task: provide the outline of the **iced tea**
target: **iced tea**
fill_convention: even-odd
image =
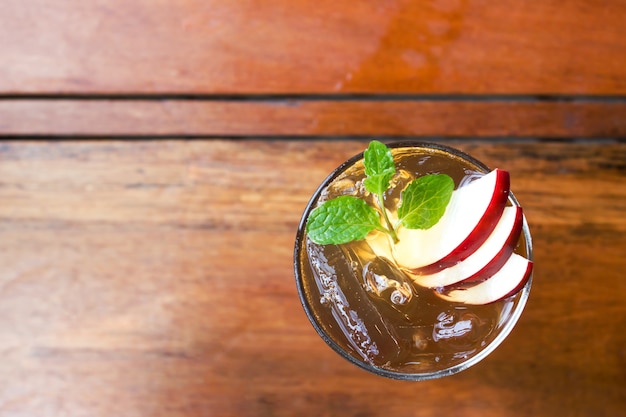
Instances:
[[[396,263],[393,239],[379,231],[370,232],[366,238],[342,244],[319,244],[312,241],[305,231],[310,213],[323,202],[350,194],[375,206],[375,196],[362,185],[366,176],[362,153],[347,161],[328,177],[313,196],[303,216],[296,240],[295,257],[296,280],[302,303],[315,329],[330,346],[348,360],[372,372],[393,378],[417,380],[439,377],[460,371],[479,361],[490,352],[508,335],[522,311],[530,289],[531,278],[526,279],[521,288],[501,299],[479,305],[448,300],[445,293],[451,289],[463,290],[464,283],[438,288],[419,285],[423,269],[412,269]],[[439,145],[418,143],[397,143],[389,145],[397,169],[384,196],[384,206],[392,218],[396,215],[402,192],[412,180],[428,174],[443,173],[451,177],[456,191],[491,171],[480,162],[457,150]],[[512,250],[527,259],[532,257],[529,231],[524,218],[522,230]],[[519,206],[513,194],[508,194],[506,207]]]

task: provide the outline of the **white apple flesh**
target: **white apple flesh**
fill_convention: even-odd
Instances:
[[[513,253],[508,259],[506,263],[493,275],[486,279],[468,287],[464,287],[462,282],[459,287],[451,289],[445,289],[441,292],[435,292],[440,297],[449,301],[467,304],[480,305],[491,303],[507,297],[518,291],[524,286],[531,275],[533,263],[527,259],[520,255]]]
[[[479,248],[491,234],[501,217],[508,198],[510,181],[508,172],[497,169],[454,191],[444,214],[437,224],[428,229],[410,229],[401,227],[398,232],[399,241],[393,248],[393,257],[399,265],[418,274],[429,274],[451,266],[465,259]]]
[[[510,206],[505,208],[499,221],[493,231],[481,246],[464,260],[452,266],[433,273],[413,276],[414,281],[421,286],[432,288],[439,288],[448,286],[462,281],[480,279],[492,275],[502,267],[513,251],[518,242],[522,230],[523,216],[521,206]]]

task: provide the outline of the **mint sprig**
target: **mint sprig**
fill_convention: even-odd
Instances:
[[[364,180],[364,185],[367,190],[374,194],[381,194],[385,192],[389,186],[390,181],[396,173],[396,168],[391,151],[386,145],[378,141],[372,141],[369,146],[364,152],[364,162],[366,178]]]
[[[391,151],[387,146],[378,141],[371,141],[368,147],[364,152],[364,162],[366,178],[364,180],[364,185],[367,191],[368,191],[376,196],[377,202],[387,227],[386,231],[388,231],[394,242],[398,241],[396,230],[392,225],[384,204],[384,193],[388,188],[391,180],[396,173],[396,168]]]
[[[394,227],[391,222],[385,206],[384,196],[397,170],[391,151],[387,146],[378,141],[372,141],[364,153],[365,178],[363,182],[366,190],[375,196],[377,207],[369,206],[366,201],[354,196],[341,196],[327,201],[314,209],[309,216],[306,227],[307,234],[312,241],[318,244],[341,244],[363,239],[373,230],[380,230],[390,235],[394,242],[398,242],[397,232],[400,226],[412,229],[428,229],[437,223],[444,213],[452,194],[454,187],[453,179],[444,174],[430,174],[415,179],[402,191],[398,214],[398,221]],[[381,216],[385,224],[385,227],[381,221]]]

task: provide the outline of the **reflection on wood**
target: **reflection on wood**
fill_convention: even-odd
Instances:
[[[623,24],[626,19],[625,1],[596,2],[581,0],[563,2],[538,0],[525,1],[453,0],[410,1],[406,0],[366,1],[303,0],[237,1],[200,1],[156,2],[149,0],[124,0],[75,2],[70,0],[4,1],[0,56],[0,93],[203,93],[332,93],[337,92],[496,93],[548,94],[571,93],[626,94]]]

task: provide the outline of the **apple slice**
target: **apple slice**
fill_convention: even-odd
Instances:
[[[531,275],[533,263],[529,260],[520,255],[513,253],[508,259],[506,263],[493,275],[485,280],[468,287],[464,287],[462,282],[457,288],[435,293],[440,297],[451,302],[457,302],[467,304],[479,305],[488,304],[497,301],[515,293],[523,287]]]
[[[508,172],[497,169],[454,191],[444,214],[437,224],[427,230],[400,228],[398,233],[399,243],[393,247],[395,261],[403,267],[420,274],[429,274],[451,266],[466,258],[480,247],[490,235],[500,219],[508,198],[510,181]]]
[[[450,267],[431,274],[413,276],[414,281],[421,286],[432,288],[441,288],[467,280],[478,279],[491,276],[501,268],[510,256],[518,242],[521,233],[523,220],[522,208],[518,206],[511,206],[505,208],[499,222],[487,239],[477,250],[464,260]]]

